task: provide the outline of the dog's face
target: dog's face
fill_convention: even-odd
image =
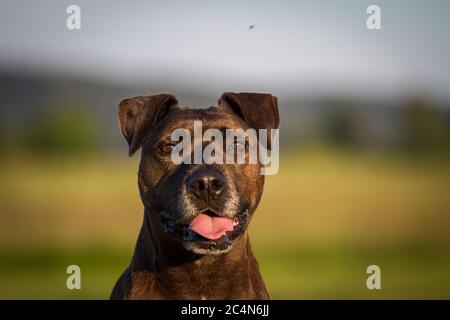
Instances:
[[[174,141],[172,133],[176,130],[182,128],[188,131],[193,140],[195,135],[194,121],[202,121],[202,133],[209,129],[219,129],[225,142],[225,133],[227,129],[278,129],[278,114],[276,98],[266,94],[230,93],[223,95],[219,102],[219,106],[206,109],[191,109],[178,107],[176,99],[172,96],[166,94],[126,99],[119,104],[119,118],[122,131],[130,146],[130,156],[142,146],[142,152],[138,178],[141,198],[148,213],[154,215],[149,219],[160,225],[166,234],[181,242],[186,249],[198,254],[221,254],[231,249],[234,240],[244,233],[257,206],[263,191],[264,177],[260,172],[261,162],[238,164],[215,163],[211,164],[191,164],[187,163],[175,164],[172,157],[172,150],[179,141]],[[243,148],[248,153],[248,146],[224,143],[224,148]],[[203,148],[210,142],[200,142]]]

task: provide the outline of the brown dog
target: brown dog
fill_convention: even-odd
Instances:
[[[177,99],[167,94],[129,98],[119,102],[118,111],[121,130],[129,145],[130,157],[142,146],[142,152],[138,180],[140,195],[145,208],[144,219],[131,263],[116,283],[110,299],[266,299],[270,298],[260,274],[258,264],[252,252],[247,230],[250,219],[258,204],[263,190],[264,176],[260,174],[261,164],[174,164],[171,160],[173,145],[171,134],[176,128],[184,128],[192,132],[195,120],[202,120],[203,130],[210,128],[225,129],[277,129],[279,125],[277,99],[269,94],[243,93],[225,93],[219,101],[219,106],[206,109],[190,109],[178,106]]]

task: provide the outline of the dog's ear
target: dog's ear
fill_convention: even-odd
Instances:
[[[219,100],[219,106],[224,106],[229,108],[243,119],[249,126],[249,127],[257,130],[262,129],[279,129],[279,118],[277,97],[270,95],[272,94],[254,93],[239,93],[225,92]]]
[[[277,97],[270,95],[272,94],[254,93],[239,93],[225,92],[219,100],[219,105],[223,106],[227,106],[233,110],[238,115],[252,128],[257,129],[279,129],[279,118]]]
[[[168,113],[170,107],[177,104],[177,100],[174,96],[167,94],[158,94],[160,95],[140,96],[125,99],[118,103],[118,115],[120,126],[122,133],[129,145],[129,156],[131,157],[143,144],[155,123],[158,121]]]

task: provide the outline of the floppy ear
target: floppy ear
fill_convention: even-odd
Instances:
[[[228,107],[239,116],[252,128],[257,130],[262,129],[279,129],[279,118],[277,97],[270,95],[272,94],[254,93],[234,93],[228,92],[223,94],[219,101],[219,105]]]
[[[275,129],[279,128],[279,119],[277,97],[270,95],[272,94],[254,93],[236,93],[228,92],[223,94],[219,101],[219,105],[225,105],[229,107],[245,121],[251,128],[258,129]]]
[[[167,94],[158,94],[160,95],[140,96],[125,99],[118,103],[118,115],[120,126],[122,133],[129,145],[129,156],[131,157],[143,144],[154,125],[165,115],[166,115],[170,107],[177,104],[177,100],[174,96]]]

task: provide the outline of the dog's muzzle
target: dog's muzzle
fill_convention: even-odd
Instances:
[[[190,173],[183,182],[182,189],[171,204],[171,210],[161,212],[161,219],[165,232],[175,237],[189,250],[199,254],[219,254],[230,250],[234,239],[244,232],[250,219],[249,210],[240,208],[240,203],[236,188],[233,184],[229,184],[223,173],[214,168],[200,167]]]

